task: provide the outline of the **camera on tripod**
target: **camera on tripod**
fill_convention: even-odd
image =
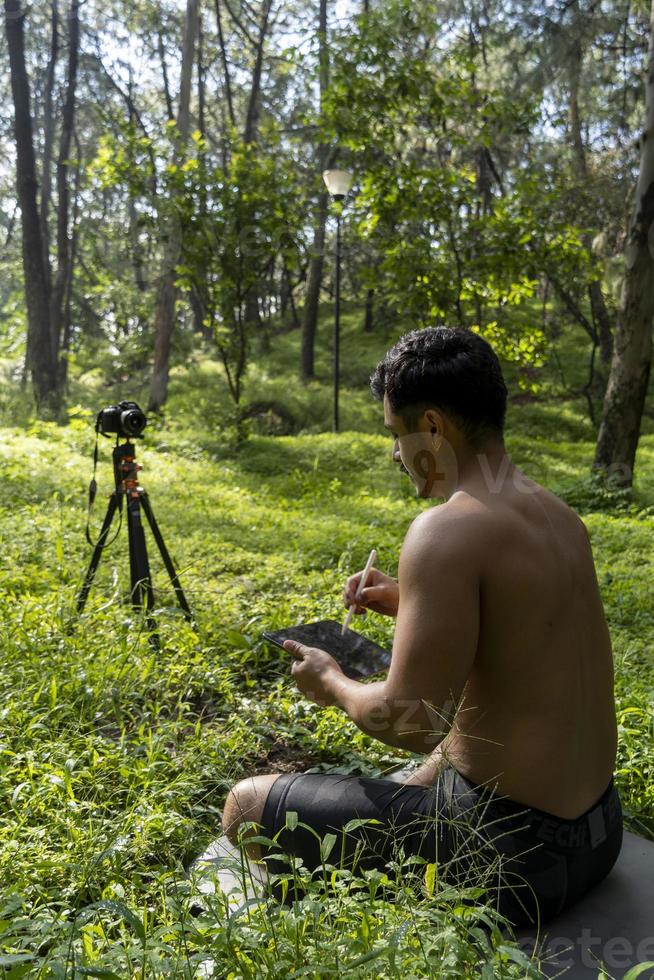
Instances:
[[[135,447],[130,439],[141,436],[148,419],[135,401],[121,401],[116,405],[106,408],[98,413],[95,426],[96,438],[93,475],[90,485],[86,537],[94,551],[82,586],[77,598],[77,612],[82,615],[103,549],[107,546],[112,521],[117,511],[122,524],[122,514],[126,511],[128,535],[132,605],[139,610],[145,607],[147,624],[151,631],[150,640],[157,649],[159,642],[153,615],[154,595],[142,518],[142,511],[148,523],[181,608],[187,620],[192,621],[192,615],[173,562],[166,547],[146,492],[140,484],[138,474],[141,469],[135,458]],[[95,476],[98,459],[98,443],[100,435],[117,434],[117,440],[113,451],[114,489],[111,494],[100,534],[95,544],[90,535],[90,516],[97,489]],[[128,441],[119,444],[121,438]]]
[[[98,413],[96,421],[96,432],[106,436],[114,434],[127,439],[140,437],[147,424],[146,416],[137,403],[130,401],[121,401],[116,405],[106,408]]]

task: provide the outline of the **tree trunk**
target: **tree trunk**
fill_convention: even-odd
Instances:
[[[300,323],[295,303],[294,290],[298,283],[293,283],[291,277],[290,271],[285,260],[283,260],[283,267],[280,291],[281,316],[283,325],[285,329],[290,328],[294,329],[299,327]],[[289,324],[288,311],[290,305],[291,316]]]
[[[55,114],[53,103],[56,67],[58,58],[59,36],[59,13],[57,0],[52,0],[51,11],[51,48],[46,77],[43,112],[44,116],[44,139],[42,163],[41,184],[40,218],[44,255],[44,268],[49,293],[52,287],[51,278],[49,223],[49,217],[52,187],[52,177],[51,170],[55,128]]]
[[[283,262],[280,276],[279,289],[279,306],[281,323],[285,325],[287,311],[289,303],[290,282],[287,268],[285,262]]]
[[[30,89],[25,60],[24,35],[24,14],[19,0],[5,0],[5,20],[10,62],[11,84],[15,115],[14,124],[17,164],[17,194],[21,209],[22,221],[23,262],[28,324],[27,346],[35,396],[39,412],[44,413],[56,407],[58,393],[56,365],[52,355],[50,324],[49,293],[44,261],[43,240],[37,201],[37,182],[30,105]]]
[[[62,321],[63,327],[61,342],[61,351],[58,368],[60,389],[65,392],[68,382],[68,356],[71,344],[72,328],[71,310],[73,289],[73,277],[77,248],[80,194],[81,158],[81,148],[76,134],[74,134],[77,154],[77,163],[74,184],[73,203],[71,219],[71,232],[70,261],[68,265],[68,276],[65,286]]]
[[[641,140],[640,170],[625,251],[625,274],[611,366],[596,449],[594,466],[616,485],[626,487],[632,485],[642,414],[649,380],[652,352],[652,324],[654,316],[654,261],[651,254],[648,233],[654,222],[654,0],[652,0],[646,86],[646,118]]]
[[[235,117],[232,96],[231,80],[222,25],[221,13],[219,0],[215,0],[215,6],[219,45],[220,47],[225,89],[225,95],[227,103],[229,119],[231,126],[235,128]]]
[[[315,361],[314,354],[324,262],[325,231],[328,207],[328,194],[324,189],[319,195],[314,227],[313,248],[309,268],[306,294],[303,314],[299,379],[304,382],[315,377]],[[318,36],[319,40],[319,62],[320,108],[322,109],[329,85],[329,53],[327,39],[327,0],[320,0]],[[320,144],[317,155],[320,172],[327,168],[328,148],[325,144]]]
[[[325,233],[328,204],[328,192],[321,192],[318,202],[312,252],[309,266],[306,295],[303,312],[301,346],[300,377],[301,381],[307,381],[315,377],[315,339],[318,320],[320,293],[322,284],[324,261]]]
[[[579,110],[579,91],[584,52],[580,35],[582,29],[582,19],[577,0],[574,2],[575,18],[574,36],[571,40],[569,62],[569,76],[570,88],[569,111],[570,138],[581,186],[585,186],[588,179],[586,153]],[[600,282],[596,279],[589,284],[588,293],[594,323],[597,329],[601,360],[604,365],[609,365],[611,358],[613,341],[610,315],[607,309]],[[586,232],[582,237],[583,244],[590,255],[592,252],[592,235]]]
[[[204,33],[201,12],[198,16],[197,69],[198,120],[198,125],[199,131],[203,139],[206,137],[206,128],[205,107],[206,103],[205,92],[205,78],[204,49]]]
[[[373,332],[374,328],[374,289],[368,288],[366,295],[364,325],[364,332],[369,333]]]
[[[600,351],[600,357],[603,364],[607,366],[610,364],[613,346],[613,339],[611,318],[607,309],[601,284],[598,280],[593,280],[589,285],[589,298],[594,321],[597,327]],[[592,248],[591,240],[584,242],[585,247]]]
[[[62,336],[66,328],[64,323],[65,299],[67,284],[72,274],[72,254],[69,233],[70,204],[69,185],[69,160],[74,124],[76,90],[80,35],[79,12],[80,0],[71,0],[68,22],[69,26],[69,56],[66,95],[62,115],[60,142],[57,164],[57,272],[51,298],[51,338],[54,361],[58,365]]]
[[[171,343],[175,317],[177,294],[175,266],[179,263],[181,233],[177,222],[171,223],[163,261],[162,272],[156,303],[154,326],[155,330],[154,365],[148,407],[150,411],[159,412],[167,400]],[[190,99],[195,47],[199,21],[198,0],[187,0],[178,114],[177,118],[178,154],[181,158],[188,139],[190,124]]]
[[[158,50],[162,72],[162,78],[168,118],[171,122],[175,118],[170,91],[163,35],[161,29],[158,33]]]
[[[207,312],[206,294],[202,288],[195,286],[190,290],[189,299],[193,315],[194,325],[195,332],[202,336],[205,340],[210,341],[213,339],[213,329],[205,323]]]
[[[258,125],[260,110],[264,48],[268,30],[270,13],[272,6],[272,0],[264,0],[262,7],[259,32],[254,54],[255,56],[243,138],[245,144],[257,143],[258,138]],[[246,331],[252,328],[257,329],[261,328],[260,296],[262,289],[262,283],[256,280],[245,290],[244,303],[244,319]]]
[[[139,220],[134,189],[130,184],[127,189],[128,200],[129,233],[131,248],[131,259],[135,286],[141,293],[145,293],[148,287],[144,271],[144,252],[140,241]],[[128,93],[127,102],[130,126],[135,126],[135,119],[133,95],[134,84],[133,79],[133,72],[131,64],[129,70]],[[130,141],[128,149],[128,156],[130,169],[136,165]]]
[[[268,21],[273,0],[264,0],[261,16],[259,36],[255,50],[255,56],[250,93],[248,104],[243,138],[246,144],[256,142],[260,105],[260,94],[263,64],[264,47],[268,29]]]

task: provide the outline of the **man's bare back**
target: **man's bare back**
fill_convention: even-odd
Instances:
[[[343,598],[346,606],[396,617],[391,661],[386,678],[365,684],[346,676],[329,652],[286,640],[296,686],[313,702],[340,707],[361,731],[388,744],[425,754],[426,762],[400,787],[388,779],[308,773],[267,777],[254,791],[239,783],[230,815],[239,811],[262,824],[266,835],[277,839],[291,810],[312,834],[291,832],[282,846],[315,870],[321,863],[317,842],[325,832],[349,828],[353,817],[379,825],[380,837],[349,837],[348,867],[362,853],[371,867],[386,868],[399,838],[407,852],[439,864],[439,879],[467,881],[483,867],[487,894],[514,926],[548,920],[576,901],[611,871],[623,842],[620,798],[612,777],[617,750],[611,647],[586,530],[578,517],[560,500],[522,475],[507,455],[503,436],[507,394],[498,359],[486,341],[473,332],[439,327],[413,331],[401,338],[375,370],[370,387],[384,405],[384,424],[393,437],[392,457],[412,481],[418,497],[447,501],[422,512],[410,525],[401,549],[397,582],[373,567],[363,589],[359,572],[347,579]]]
[[[436,509],[447,509],[460,528],[468,526],[473,559],[479,564],[480,614],[477,652],[451,732],[437,749],[437,757],[449,763],[475,783],[497,783],[500,792],[517,801],[564,818],[575,818],[593,805],[607,787],[613,771],[616,752],[616,724],[613,695],[613,668],[610,640],[599,593],[589,539],[583,523],[566,504],[510,466],[499,485],[477,478]]]

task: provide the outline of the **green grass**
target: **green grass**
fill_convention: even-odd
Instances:
[[[224,906],[194,919],[185,868],[217,832],[227,787],[245,774],[307,765],[378,774],[402,761],[403,754],[365,738],[335,709],[319,709],[297,696],[285,656],[261,643],[260,630],[301,619],[340,615],[341,582],[377,546],[379,566],[394,574],[401,538],[419,507],[408,484],[389,462],[390,442],[381,432],[381,410],[364,389],[367,375],[393,336],[362,335],[358,312],[344,317],[343,433],[329,434],[329,356],[318,358],[319,380],[304,388],[295,379],[298,333],[273,339],[273,353],[249,372],[245,397],[281,400],[294,413],[299,434],[279,438],[256,433],[242,446],[234,441],[221,371],[205,354],[174,368],[166,422],[153,422],[138,449],[143,481],[199,622],[194,630],[180,616],[160,562],[150,544],[163,649],[155,653],[124,599],[129,584],[125,527],[102,560],[85,615],[78,623],[73,601],[91,553],[84,539],[86,492],[91,469],[94,413],[120,396],[144,399],[144,379],[106,389],[100,372],[75,379],[73,419],[68,426],[20,420],[27,412],[25,396],[13,387],[2,396],[7,425],[0,430],[0,639],[2,654],[0,718],[0,976],[201,976],[212,960],[216,976],[525,977],[528,966],[481,905],[475,912],[417,868],[400,883],[338,879],[330,894],[317,882],[301,909],[248,909],[228,920]],[[587,477],[595,438],[581,402],[556,396],[554,372],[543,369],[543,400],[510,407],[507,441],[516,462],[578,509],[589,528],[615,651],[620,739],[618,781],[631,826],[643,832],[654,831],[654,724],[652,667],[651,546],[654,505],[654,436],[647,430],[639,450],[638,484],[633,494],[607,494]],[[110,442],[103,440],[92,528],[97,533],[112,483]],[[390,644],[390,626],[370,619],[366,627],[373,639]],[[321,322],[320,349],[328,346],[329,316]],[[579,342],[568,357],[583,357]]]

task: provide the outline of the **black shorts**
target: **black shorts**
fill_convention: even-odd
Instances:
[[[262,814],[262,834],[276,839],[283,852],[302,858],[305,869],[321,868],[320,840],[330,833],[338,836],[327,863],[361,870],[387,867],[389,861],[400,856],[418,855],[437,866],[439,881],[464,887],[483,887],[495,907],[516,927],[547,921],[571,905],[608,874],[618,857],[622,842],[622,815],[620,799],[612,780],[598,802],[581,817],[569,821],[498,795],[489,788],[476,785],[449,766],[440,775],[433,786],[404,785],[385,779],[329,774],[283,774],[273,783]],[[289,863],[276,859],[272,849],[265,859],[271,874],[289,873]],[[298,827],[287,827],[287,812],[297,812]],[[356,819],[378,821],[345,830],[347,824]]]

